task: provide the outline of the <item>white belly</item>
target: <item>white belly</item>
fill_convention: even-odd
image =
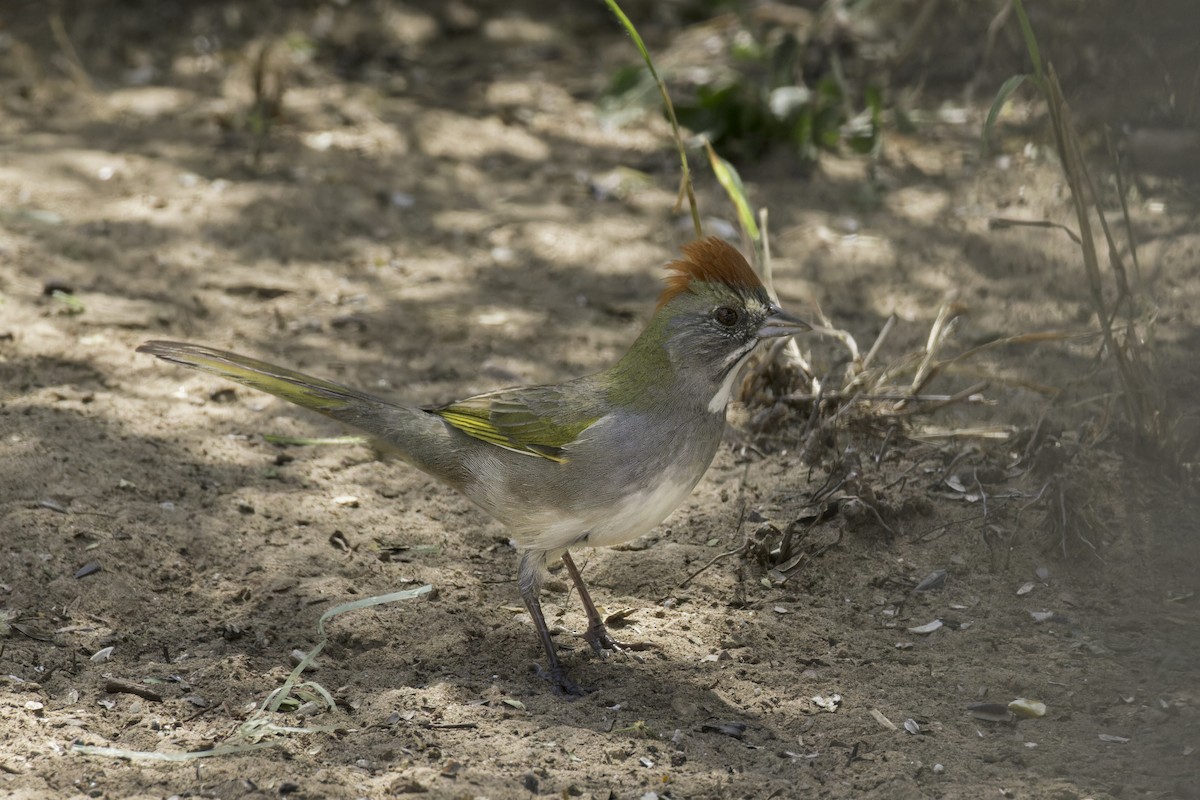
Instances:
[[[565,513],[543,512],[530,521],[516,537],[519,544],[531,549],[553,551],[581,544],[594,547],[617,545],[634,539],[658,525],[685,499],[690,495],[698,479],[674,480],[669,477],[656,487],[637,492],[606,507],[583,513]]]

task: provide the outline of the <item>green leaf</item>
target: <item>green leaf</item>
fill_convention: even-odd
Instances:
[[[821,98],[831,103],[836,103],[841,101],[842,97],[842,89],[836,80],[831,77],[827,76],[818,81],[818,92]]]
[[[851,149],[854,153],[861,155],[865,155],[872,152],[876,143],[876,136],[872,133],[864,135],[856,135],[849,137],[848,142]]]
[[[718,181],[734,205],[742,229],[757,246],[762,237],[746,194],[743,182],[734,166],[717,154],[709,141],[704,142],[711,166]]]
[[[874,86],[868,86],[864,93],[864,100],[866,104],[866,111],[850,123],[851,132],[848,138],[851,149],[858,154],[868,154],[875,153],[880,144],[883,125],[883,102],[881,90]]]
[[[796,76],[796,65],[800,57],[800,47],[798,39],[789,31],[780,42],[772,54],[770,73],[771,78],[770,87],[775,88],[795,85]]]
[[[820,110],[813,118],[813,141],[815,145],[829,149],[836,148],[841,138],[840,128],[842,120],[842,112],[838,106],[830,106]]]
[[[68,315],[75,315],[82,314],[86,310],[83,301],[73,294],[56,289],[51,292],[51,297],[65,306],[65,310]]]
[[[814,115],[811,108],[805,108],[794,125],[792,137],[801,158],[805,161],[813,161],[816,157],[813,124]]]
[[[1001,87],[987,114],[981,134],[981,155],[987,155],[991,133],[1000,112],[1012,93],[1016,91],[1029,76],[1025,74],[1019,74],[1009,78]]]
[[[883,106],[882,92],[877,86],[868,86],[865,91],[864,97],[867,107],[870,111],[872,120],[874,124],[878,125],[882,118]]]

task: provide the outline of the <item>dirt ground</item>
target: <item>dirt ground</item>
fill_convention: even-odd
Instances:
[[[1186,476],[1125,447],[1112,370],[1094,335],[993,348],[959,363],[925,390],[949,394],[987,378],[982,400],[898,419],[887,402],[853,407],[819,446],[804,441],[809,405],[745,411],[696,494],[655,531],[628,547],[579,554],[605,612],[629,612],[618,633],[656,647],[599,661],[581,640],[585,618],[562,572],[552,573],[543,600],[572,675],[596,691],[573,703],[557,698],[532,668],[542,655],[515,586],[516,555],[501,527],[428,478],[361,445],[278,446],[262,436],[336,437],[338,426],[272,398],[133,353],[146,338],[178,338],[233,349],[415,403],[439,402],[504,385],[560,381],[614,362],[652,312],[662,264],[690,237],[687,218],[671,212],[679,173],[667,126],[656,113],[618,123],[596,111],[610,76],[636,56],[600,3],[372,3],[167,3],[14,5],[0,14],[0,796],[190,797],[1039,798],[1200,798],[1200,505]],[[979,126],[998,85],[1023,66],[1010,21],[985,64],[977,59],[998,2],[944,16],[907,73],[916,130],[888,129],[879,162],[830,153],[810,172],[782,151],[741,167],[753,200],[770,209],[776,283],[786,306],[809,318],[819,308],[866,349],[894,314],[881,362],[919,350],[946,300],[963,306],[948,353],[1019,333],[1096,330],[1077,247],[1057,229],[989,227],[991,216],[1075,223],[1040,107],[1025,97],[1003,115],[993,156],[979,157]],[[1055,26],[1079,4],[1062,1],[1035,15],[1088,129],[1197,120],[1193,9],[1182,1]],[[1196,186],[1171,176],[1194,164],[1167,158],[1167,175],[1139,168],[1129,205],[1180,457],[1195,459],[1200,238]],[[431,596],[338,616],[312,678],[337,700],[267,717],[304,731],[262,736],[267,748],[175,764],[80,753],[75,744],[177,754],[246,740],[246,723],[317,637],[318,617],[335,604],[429,583]],[[630,4],[653,50],[665,50],[686,27],[671,4]],[[732,230],[733,214],[708,171],[697,168],[698,195],[711,231]],[[967,708],[1023,698],[1045,703],[1044,717],[989,722]],[[801,345],[824,376],[841,374],[845,349],[810,336]],[[261,103],[254,103],[255,59],[269,40]],[[936,569],[946,576],[932,591],[915,587]]]

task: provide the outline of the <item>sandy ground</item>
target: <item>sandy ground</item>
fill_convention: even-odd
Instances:
[[[263,395],[133,354],[145,338],[183,338],[248,353],[414,403],[444,401],[497,386],[562,380],[611,364],[651,314],[662,265],[689,237],[689,222],[671,212],[679,164],[656,114],[619,126],[596,112],[595,100],[632,50],[600,7],[389,5],[326,4],[284,14],[267,4],[149,5],[104,13],[83,5],[60,18],[75,55],[33,5],[5,20],[0,62],[0,795],[18,797],[518,797],[1107,798],[1200,796],[1200,582],[1195,489],[1160,462],[1124,450],[1111,366],[1097,368],[1095,335],[994,348],[950,368],[926,390],[948,394],[987,378],[984,401],[897,419],[883,402],[853,409],[817,444],[803,439],[810,405],[748,409],[695,495],[654,532],[628,547],[579,554],[605,613],[628,612],[618,633],[655,649],[596,660],[580,637],[586,622],[562,572],[551,574],[543,599],[568,667],[593,693],[573,703],[558,699],[532,669],[541,652],[514,585],[516,555],[501,527],[428,478],[361,445],[279,446],[262,436],[339,436],[336,425]],[[944,302],[963,307],[947,353],[1017,333],[1096,330],[1077,249],[1058,230],[989,227],[994,216],[1072,222],[1071,207],[1036,104],[1018,104],[1002,121],[997,157],[980,160],[978,126],[1006,67],[999,55],[975,102],[931,109],[915,133],[888,132],[879,163],[830,154],[809,174],[782,152],[743,168],[753,199],[770,208],[777,285],[786,305],[809,317],[819,308],[866,347],[895,315],[880,361],[919,350]],[[1195,186],[1140,173],[1130,206],[1181,453],[1192,460],[1199,282]],[[337,603],[429,583],[432,595],[337,617],[313,677],[335,700],[265,717],[309,732],[260,733],[268,748],[177,764],[82,754],[75,744],[178,754],[246,740],[246,723],[293,666],[291,652],[316,645],[319,616]],[[264,136],[252,89],[256,52],[275,40],[265,77],[285,90]],[[1044,702],[1044,717],[995,722],[971,714],[970,703]],[[732,214],[706,170],[697,187],[711,229],[731,230]],[[845,349],[812,336],[802,346],[823,375],[840,375]],[[1064,82],[1109,81],[1122,67],[1081,57]],[[1091,120],[1129,111],[1134,88],[1114,86],[1112,108],[1085,96]],[[680,27],[640,8],[652,46],[666,48]],[[932,591],[914,590],[935,569],[946,576]],[[1162,98],[1159,82],[1137,97]]]

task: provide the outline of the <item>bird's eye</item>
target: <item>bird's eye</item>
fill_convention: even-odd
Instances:
[[[726,306],[722,306],[715,309],[713,313],[714,319],[721,325],[725,327],[732,327],[737,324],[739,317],[738,312],[734,309]]]

